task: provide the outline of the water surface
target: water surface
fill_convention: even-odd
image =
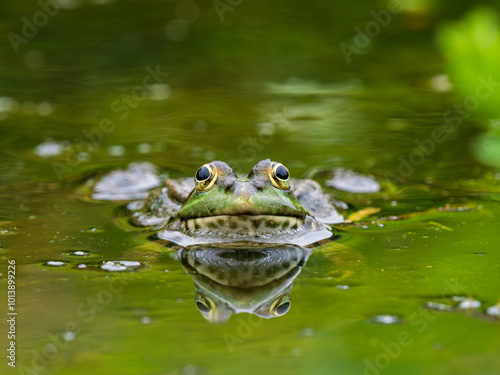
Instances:
[[[372,18],[371,12],[386,8],[384,2],[243,2],[224,13],[222,22],[212,3],[184,1],[70,1],[15,52],[7,38],[2,41],[0,63],[0,145],[0,252],[4,287],[8,259],[17,260],[17,369],[20,373],[75,374],[257,374],[402,374],[495,374],[500,372],[498,317],[486,311],[500,300],[499,173],[477,162],[470,152],[471,141],[481,133],[487,120],[472,115],[441,144],[429,144],[434,129],[443,123],[443,113],[464,99],[434,83],[446,70],[434,43],[433,30],[444,20],[459,17],[470,8],[469,2],[418,3],[393,17],[362,54],[353,54],[349,64],[338,45],[351,40]],[[132,162],[147,161],[157,165],[166,176],[191,176],[205,161],[223,160],[244,174],[260,160],[268,157],[286,165],[294,177],[308,177],[324,183],[339,166],[374,176],[384,189],[372,194],[349,193],[327,188],[334,197],[350,203],[349,213],[365,207],[378,207],[380,217],[410,215],[404,220],[335,226],[342,238],[315,248],[293,284],[291,310],[283,316],[266,320],[249,314],[235,314],[223,325],[209,324],[195,307],[195,285],[178,260],[176,249],[151,240],[149,232],[126,224],[121,203],[90,201],[81,188],[87,180]],[[3,5],[2,36],[11,32],[22,35],[23,16],[31,20],[40,6],[19,2]],[[139,261],[140,266],[113,273],[100,268],[107,261]],[[151,87],[143,99],[143,81],[149,74]],[[7,324],[3,320],[1,341],[6,348]],[[47,265],[51,261],[65,262],[62,267]]]

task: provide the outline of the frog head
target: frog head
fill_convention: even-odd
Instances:
[[[238,177],[227,163],[215,161],[204,165],[198,169],[195,175],[195,188],[184,203],[178,214],[180,219],[191,224],[192,229],[197,229],[201,226],[215,229],[226,226],[230,229],[245,228],[256,231],[266,229],[287,229],[293,227],[297,227],[307,214],[307,210],[301,205],[290,189],[290,174],[287,168],[282,164],[266,159],[255,165],[246,177]]]

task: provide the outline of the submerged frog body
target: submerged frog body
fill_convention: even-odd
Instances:
[[[182,246],[187,246],[206,243],[239,242],[244,241],[274,243],[285,243],[305,246],[332,236],[332,231],[327,224],[343,222],[343,218],[327,194],[323,192],[319,184],[312,180],[291,179],[289,171],[284,165],[267,159],[256,164],[247,176],[237,176],[229,165],[221,161],[215,161],[204,165],[197,170],[195,178],[165,179],[160,186],[151,190],[144,199],[129,203],[128,208],[133,211],[133,220],[136,225],[157,227],[159,237]],[[123,199],[127,194],[136,199],[145,193],[142,189],[134,190],[134,184],[145,185],[144,180],[155,181],[152,167],[148,164],[134,164],[124,171],[116,171],[103,178],[95,187],[94,199]]]

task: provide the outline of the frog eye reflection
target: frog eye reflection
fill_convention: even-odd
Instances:
[[[198,169],[195,175],[195,186],[197,191],[204,192],[209,190],[213,187],[217,180],[217,167],[213,163],[209,163],[204,165]]]
[[[280,163],[272,163],[269,173],[270,180],[274,187],[285,190],[290,188],[290,174],[288,170],[285,166]]]
[[[281,316],[285,314],[289,311],[291,305],[290,301],[283,301],[278,305],[273,307],[272,311],[273,315],[277,316]]]
[[[197,301],[196,304],[196,305],[198,309],[201,313],[205,313],[205,314],[209,313],[211,309],[210,308],[208,305],[201,301]]]
[[[212,310],[212,301],[209,299],[200,294],[197,294],[196,299],[196,306],[199,311],[203,314],[207,314],[211,312]]]

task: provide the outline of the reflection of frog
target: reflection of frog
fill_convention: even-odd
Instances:
[[[298,276],[310,253],[309,249],[291,245],[269,245],[249,247],[249,244],[239,244],[216,246],[193,246],[180,250],[179,257],[183,265],[192,277],[197,290],[196,299],[196,306],[204,318],[213,323],[222,323],[228,320],[232,313],[249,312],[264,318],[281,316],[287,313],[291,305],[290,294],[293,280]]]
[[[246,177],[238,177],[225,162],[215,161],[198,168],[194,179],[166,179],[161,186],[152,190],[145,200],[130,203],[128,207],[134,211],[134,221],[142,226],[155,225],[159,230],[158,237],[185,246],[198,244],[243,241],[255,241],[269,243],[288,243],[303,246],[331,237],[333,231],[325,224],[342,223],[343,218],[330,198],[314,180],[291,179],[289,172],[284,165],[266,159],[254,166]],[[151,167],[147,164],[141,169],[140,165],[130,166],[128,170],[111,173],[100,181],[95,187],[94,199],[126,199],[128,193],[132,199],[137,197],[137,192],[132,188],[135,184],[150,187],[147,181],[153,181]],[[147,166],[150,172],[144,171]]]

